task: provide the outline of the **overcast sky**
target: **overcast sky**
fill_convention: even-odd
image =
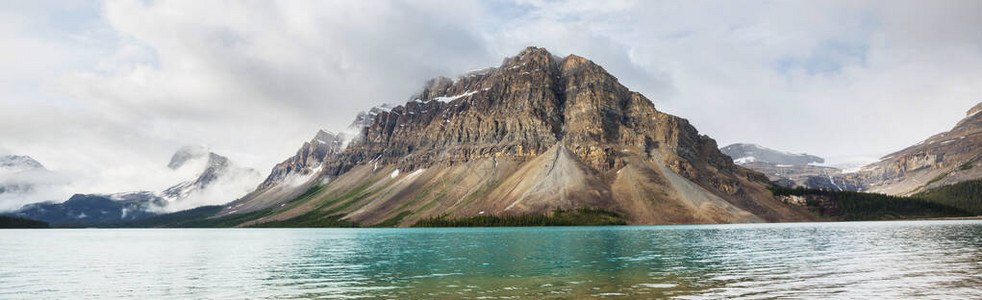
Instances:
[[[703,133],[715,138],[721,146],[736,142],[751,142],[778,149],[840,159],[881,156],[951,128],[982,95],[982,1],[847,1],[544,1],[106,1],[0,1],[0,153],[30,155],[51,169],[73,177],[76,192],[111,192],[161,188],[174,182],[162,182],[156,172],[163,170],[171,154],[184,144],[203,144],[237,162],[267,172],[321,129],[343,130],[358,112],[382,103],[403,103],[430,77],[456,75],[493,65],[531,45],[541,46],[558,55],[578,54],[601,64],[629,88],[645,94],[661,110],[687,118]]]

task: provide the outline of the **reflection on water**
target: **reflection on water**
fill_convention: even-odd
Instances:
[[[0,298],[175,298],[414,298],[648,298],[712,299],[725,298],[972,298],[982,296],[982,221],[926,221],[682,226],[519,228],[374,229],[234,229],[156,230],[150,229],[0,230]]]

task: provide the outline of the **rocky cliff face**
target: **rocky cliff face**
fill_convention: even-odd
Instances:
[[[455,81],[445,78],[432,79],[415,100],[380,114],[365,130],[364,139],[356,143],[329,167],[328,174],[339,175],[361,161],[370,160],[408,170],[423,168],[436,163],[464,162],[482,158],[507,156],[526,159],[537,156],[561,142],[583,162],[597,172],[606,172],[624,166],[619,153],[632,150],[647,155],[658,149],[669,157],[672,168],[693,178],[697,177],[692,164],[703,160],[717,168],[734,169],[716,149],[704,149],[712,140],[699,134],[686,120],[658,112],[647,98],[620,85],[614,77],[589,60],[576,56],[559,59],[542,49],[528,48],[518,56],[506,60],[500,68],[480,74],[467,75]]]
[[[880,161],[863,167],[859,172],[842,175],[841,180],[857,184],[867,191],[899,195],[908,195],[938,187],[964,181],[982,178],[982,113],[982,102],[969,110],[965,118],[960,121],[949,131],[935,135],[915,145],[883,157]]]
[[[277,167],[294,164],[304,156],[304,167],[320,161],[323,166],[316,177],[330,180],[329,184],[312,183],[317,192],[285,207],[292,198],[262,196],[262,189],[231,205],[223,214],[272,208],[271,216],[254,222],[281,220],[312,213],[330,214],[365,224],[374,224],[399,216],[398,224],[406,225],[420,218],[445,214],[457,217],[487,214],[549,213],[554,209],[597,207],[621,212],[634,224],[671,223],[705,223],[804,220],[810,217],[774,199],[766,189],[767,177],[733,164],[710,137],[702,135],[684,119],[657,111],[651,101],[638,93],[630,91],[598,65],[580,56],[555,57],[544,49],[531,47],[495,67],[455,79],[437,78],[429,81],[413,100],[389,110],[377,111],[355,140],[336,154],[320,156],[298,155]]]
[[[392,105],[384,104],[372,108],[368,111],[364,112],[361,112],[356,115],[355,119],[349,127],[349,129],[356,131],[360,133],[363,129],[373,124],[376,117],[380,114],[384,112],[389,112],[396,106]]]

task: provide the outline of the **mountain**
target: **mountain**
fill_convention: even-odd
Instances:
[[[741,165],[754,162],[759,162],[778,165],[808,165],[812,163],[824,163],[824,159],[820,157],[803,153],[798,154],[780,151],[767,148],[754,144],[749,144],[737,143],[721,148],[721,152],[733,158],[734,162]]]
[[[62,174],[48,170],[39,162],[29,156],[11,155],[0,155],[0,211],[7,211],[15,209],[25,204],[49,199],[69,183],[68,178]]]
[[[733,158],[734,163],[765,174],[775,184],[786,187],[794,187],[798,186],[812,188],[839,191],[860,189],[856,185],[845,182],[837,182],[836,177],[842,174],[842,170],[837,168],[817,165],[825,162],[824,158],[804,153],[798,154],[771,149],[754,144],[737,143],[721,148],[721,152]]]
[[[150,192],[133,192],[108,195],[95,195],[75,194],[67,201],[60,203],[45,202],[29,204],[11,214],[18,217],[47,222],[53,225],[86,226],[109,223],[138,220],[157,215],[154,206],[164,206],[163,199]]]
[[[857,172],[843,175],[840,180],[857,184],[865,191],[898,195],[909,195],[971,180],[982,179],[982,112],[982,102],[967,111],[965,118],[961,120],[949,131],[937,134],[915,145],[885,156],[879,161],[863,167]]]
[[[734,158],[734,162],[765,174],[777,184],[788,187],[798,186],[837,191],[858,191],[906,196],[918,194],[928,195],[941,200],[939,188],[965,183],[967,187],[976,187],[975,181],[982,180],[982,169],[979,165],[982,158],[982,102],[966,111],[966,116],[949,131],[937,134],[917,144],[885,156],[878,161],[864,166],[853,172],[844,172],[837,168],[809,165],[823,162],[821,158],[805,154],[793,154],[769,149],[751,144],[736,144],[725,147],[720,150]],[[959,207],[971,211],[977,205],[970,203]],[[963,199],[958,201],[947,199],[959,203],[972,201]],[[955,188],[960,191],[965,188]]]
[[[0,158],[0,195],[9,194],[27,193],[34,191],[35,183],[33,180],[22,180],[30,175],[49,172],[43,165],[32,158],[28,156],[8,155],[2,155]]]
[[[300,150],[297,151],[296,155],[277,165],[273,169],[270,175],[260,185],[259,189],[267,189],[275,185],[285,183],[291,183],[289,179],[306,176],[316,172],[315,168],[319,168],[322,162],[328,155],[332,155],[342,150],[344,142],[344,135],[320,130],[311,141],[304,143]]]
[[[342,150],[345,144],[345,135],[321,130],[310,141],[304,143],[295,155],[276,165],[262,183],[252,192],[233,203],[235,209],[226,212],[230,213],[238,210],[251,211],[271,206],[280,202],[281,199],[290,199],[299,195],[321,180],[320,176],[324,160],[335,155]]]
[[[344,147],[319,148],[306,142],[296,155],[278,165],[259,189],[230,204],[217,216],[242,220],[239,225],[290,224],[344,221],[368,225],[377,224],[410,225],[421,219],[437,217],[461,218],[483,215],[551,214],[554,210],[601,209],[620,215],[630,224],[715,223],[812,220],[809,214],[776,200],[768,190],[768,177],[734,164],[730,158],[720,153],[714,140],[699,133],[687,120],[656,110],[652,102],[639,93],[628,90],[600,66],[575,54],[560,59],[541,48],[530,47],[496,67],[452,79],[440,77],[427,82],[420,93],[404,104],[375,112],[371,119],[361,118],[361,132]]]
[[[167,210],[173,211],[205,205],[223,204],[235,200],[228,195],[214,199],[201,199],[205,198],[215,198],[214,192],[221,194],[241,195],[248,192],[261,177],[257,171],[235,165],[227,157],[208,151],[204,146],[184,146],[175,153],[168,164],[168,168],[177,171],[187,167],[197,175],[193,178],[182,182],[163,190],[160,194],[166,201]]]
[[[29,156],[9,155],[0,155],[0,170],[7,172],[20,172],[30,170],[43,170],[45,169],[42,164],[38,162]]]

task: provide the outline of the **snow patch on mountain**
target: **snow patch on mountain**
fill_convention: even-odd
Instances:
[[[441,102],[448,103],[457,99],[470,96],[480,92],[482,91],[471,91],[464,93],[460,94],[451,96],[445,96],[437,97],[430,100],[433,100]]]

